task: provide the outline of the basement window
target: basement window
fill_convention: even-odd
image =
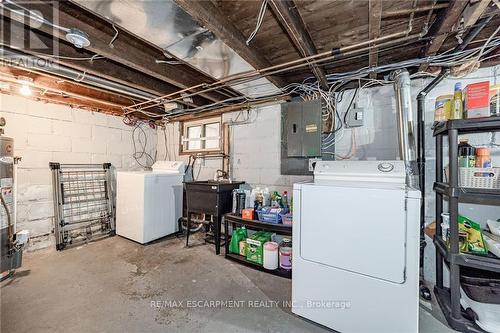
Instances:
[[[221,127],[221,117],[216,118],[210,118],[186,122],[182,123],[181,148],[181,153],[187,154],[194,153],[221,152],[221,140],[222,136]]]

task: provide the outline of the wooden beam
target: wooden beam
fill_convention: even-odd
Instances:
[[[448,3],[438,3],[434,5],[419,6],[421,7],[405,9],[398,10],[386,11],[382,14],[382,18],[389,18],[408,15],[412,13],[425,12],[438,9],[446,8],[448,7]]]
[[[106,59],[97,59],[93,61],[82,61],[76,59],[89,58],[95,54],[84,49],[78,49],[59,39],[58,46],[58,54],[64,58],[56,58],[49,52],[52,50],[41,50],[36,53],[28,48],[23,50],[24,53],[39,57],[46,53],[54,63],[60,64],[76,70],[90,74],[159,96],[172,93],[178,91],[177,87],[166,82],[144,74],[119,63]],[[10,21],[3,25],[3,37],[9,37],[10,41],[17,40],[22,40],[26,34],[26,28],[21,22],[13,21],[6,17],[2,18]],[[53,41],[53,37],[43,32],[31,30],[31,35],[47,46]],[[193,103],[187,103],[180,101],[188,106],[200,106],[211,103],[210,101],[202,97],[193,96]],[[9,14],[6,10],[3,14]]]
[[[491,2],[491,0],[480,0],[478,1],[469,3],[465,9],[464,9],[462,17],[463,17],[463,24],[464,28],[468,28],[474,25],[478,20],[487,8]]]
[[[236,28],[235,24],[228,19],[211,1],[203,0],[174,0],[176,4],[188,14],[196,21],[214,34],[252,66],[256,69],[263,69],[272,65],[262,54],[246,45],[246,39],[242,33]],[[282,87],[286,85],[285,81],[277,77],[269,76],[268,79],[278,87]]]
[[[62,80],[60,78],[49,75],[43,75],[16,68],[5,66],[0,66],[0,76],[3,75],[3,79],[13,80],[14,84],[19,76],[25,76],[33,79],[33,83],[37,88],[50,90],[60,92],[67,95],[82,98],[86,98],[93,101],[116,106],[119,107],[124,107],[130,105],[131,103],[130,99],[120,95],[96,89],[74,82]]]
[[[369,41],[380,37],[381,30],[382,8],[382,0],[369,0]],[[378,52],[377,48],[373,48],[369,54],[369,67],[376,67],[378,63]],[[374,72],[370,73],[370,78],[376,78],[377,74]]]
[[[296,48],[303,57],[307,57],[318,53],[311,37],[299,12],[293,0],[269,0],[270,8],[271,6],[273,12]],[[317,65],[311,65],[311,70],[323,89],[328,90],[328,84],[324,70]]]
[[[118,36],[113,43],[113,48],[108,45],[115,35],[112,24],[98,15],[71,1],[59,1],[55,6],[37,2],[23,3],[23,6],[31,10],[35,10],[45,17],[51,17],[55,9],[58,15],[58,24],[64,27],[76,28],[88,34],[91,44],[85,49],[87,50],[129,67],[135,70],[169,83],[179,88],[191,87],[201,83],[212,83],[213,79],[187,65],[158,64],[156,60],[165,58],[163,52],[118,26],[114,26],[118,31]],[[58,29],[54,29],[45,23],[30,29],[42,31],[62,40],[66,40],[65,32]],[[211,101],[220,101],[228,97],[216,92],[208,92],[200,95]]]
[[[428,35],[433,38],[430,44],[426,47],[424,52],[424,56],[435,55],[440,49],[444,42],[448,36],[452,31],[453,27],[459,22],[462,13],[469,1],[467,0],[451,0],[448,7],[446,9],[437,19],[436,21],[431,27]],[[422,64],[419,69],[420,72],[428,68],[427,64]]]

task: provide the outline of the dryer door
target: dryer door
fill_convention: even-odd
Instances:
[[[406,235],[405,190],[400,188],[363,188],[311,185],[303,185],[301,203],[300,244],[300,254],[303,259],[317,263],[360,274],[397,283],[403,283],[405,279]]]

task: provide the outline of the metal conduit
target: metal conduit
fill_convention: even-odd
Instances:
[[[149,100],[158,97],[157,95],[151,94],[135,88],[130,87],[90,74],[85,74],[79,71],[70,68],[66,66],[54,63],[46,59],[29,55],[22,52],[10,49],[0,46],[0,54],[3,61],[14,67],[39,71],[64,77],[71,80],[111,91],[131,97],[143,100]]]

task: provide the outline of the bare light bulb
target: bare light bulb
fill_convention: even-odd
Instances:
[[[26,96],[30,96],[32,93],[32,91],[29,85],[25,84],[24,84],[20,87],[19,91],[22,95]]]

